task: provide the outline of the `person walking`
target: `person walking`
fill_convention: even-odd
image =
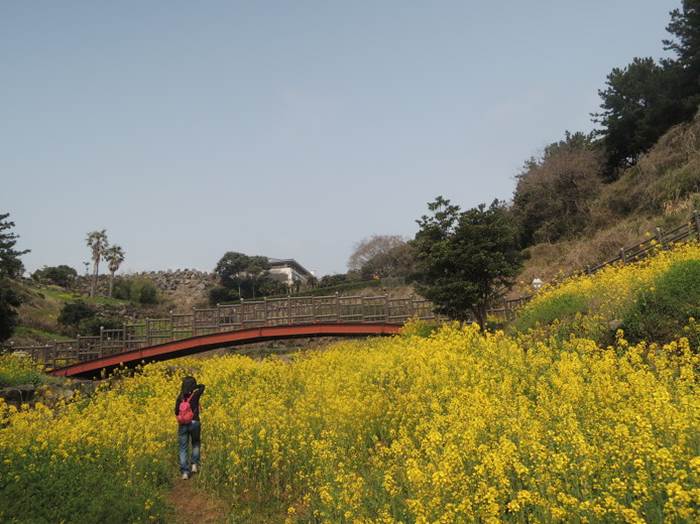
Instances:
[[[175,414],[178,421],[179,462],[182,479],[187,480],[191,474],[198,472],[200,461],[201,433],[200,410],[200,399],[206,387],[202,384],[197,384],[195,377],[188,376],[183,378],[180,392],[176,400],[175,409]],[[191,440],[191,467],[188,459],[188,445]]]

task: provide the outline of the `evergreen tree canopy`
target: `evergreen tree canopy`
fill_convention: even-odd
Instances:
[[[517,229],[504,203],[495,200],[488,209],[484,204],[464,212],[441,196],[427,206],[433,215],[418,219],[419,230],[412,242],[417,258],[416,278],[418,291],[435,304],[437,312],[458,320],[468,320],[472,315],[484,328],[487,309],[511,284],[520,267],[522,259],[517,240]]]
[[[0,214],[0,278],[15,278],[21,275],[24,271],[24,267],[19,257],[29,252],[29,250],[18,251],[14,249],[19,235],[9,231],[15,226],[14,222],[7,220],[9,213]]]

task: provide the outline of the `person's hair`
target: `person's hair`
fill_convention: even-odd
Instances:
[[[197,385],[196,379],[191,376],[187,376],[183,378],[181,388],[181,395],[186,396],[190,395]]]

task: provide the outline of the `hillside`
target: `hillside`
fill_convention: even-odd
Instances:
[[[528,258],[520,275],[515,294],[529,292],[529,284],[536,276],[547,282],[561,272],[567,273],[601,261],[615,255],[621,247],[632,245],[654,233],[656,227],[670,229],[689,219],[694,209],[700,209],[700,117],[696,117],[692,122],[672,127],[636,165],[628,169],[614,182],[603,186],[591,205],[589,222],[583,233],[574,238],[556,242],[541,242],[526,249]]]

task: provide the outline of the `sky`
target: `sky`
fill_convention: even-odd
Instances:
[[[379,1],[298,1],[239,2],[232,1],[0,2],[0,213],[10,212],[21,247],[32,251],[22,258],[29,272],[45,265],[69,264],[81,272],[90,255],[84,239],[89,231],[106,228],[110,242],[123,246],[127,256],[121,272],[185,268],[211,270],[226,251],[295,259],[318,275],[343,271],[356,242],[377,233],[413,236],[427,203],[440,194],[464,208],[512,197],[515,177],[526,160],[569,131],[592,130],[589,114],[599,109],[598,92],[612,68],[626,65],[634,56],[664,56],[662,44],[670,10],[680,5],[680,0]]]

